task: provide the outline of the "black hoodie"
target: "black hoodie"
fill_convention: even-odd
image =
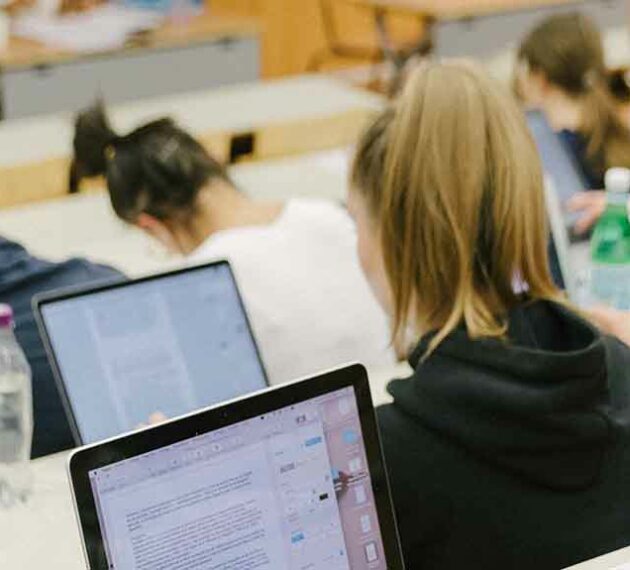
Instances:
[[[394,381],[387,387],[395,402],[377,410],[407,567],[411,569],[558,569],[630,544],[630,349],[616,340],[602,336],[595,328],[563,307],[552,303],[538,302],[523,305],[510,313],[508,340],[472,340],[463,328],[456,330],[423,362],[430,338],[423,338],[410,360],[415,372],[410,379]]]

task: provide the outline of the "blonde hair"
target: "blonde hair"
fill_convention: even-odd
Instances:
[[[609,167],[620,166],[630,167],[630,131],[619,117],[616,101],[609,84],[609,73],[604,62],[604,50],[601,35],[596,25],[589,17],[577,12],[550,16],[531,31],[521,44],[518,57],[531,71],[542,72],[549,82],[555,85],[571,97],[581,99],[583,108],[583,118],[580,131],[587,141],[587,158],[591,168],[601,177]]]
[[[364,134],[358,146],[351,177],[352,188],[363,196],[380,233],[386,270],[394,306],[394,344],[402,342],[410,325],[420,333],[435,332],[429,353],[462,322],[471,337],[505,337],[507,311],[522,301],[514,285],[518,279],[527,287],[529,298],[562,301],[562,295],[553,284],[548,268],[546,219],[541,168],[537,152],[518,106],[501,86],[469,63],[427,63],[413,72],[396,106],[385,111]]]

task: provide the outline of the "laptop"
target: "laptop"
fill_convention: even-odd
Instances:
[[[548,248],[550,268],[554,280],[557,286],[566,291],[569,298],[574,301],[578,300],[579,292],[579,286],[577,273],[573,267],[570,251],[571,246],[570,237],[561,203],[558,194],[555,189],[555,182],[547,176],[545,182],[545,195],[547,215],[551,232],[551,237]]]
[[[148,422],[152,414],[159,413],[172,417],[264,388],[268,385],[266,373],[230,266],[226,260],[133,280],[123,280],[46,294],[34,298],[34,311],[77,445],[91,443],[121,434]]]
[[[206,569],[333,570],[397,570],[403,568],[396,528],[366,371],[361,365],[351,365],[308,379],[271,389],[95,445],[76,450],[68,461],[75,510],[89,567],[130,570],[202,568]]]
[[[566,212],[565,203],[577,193],[587,189],[588,185],[579,166],[563,142],[552,129],[541,111],[531,110],[526,113],[526,119],[540,155],[545,175],[545,188],[547,213],[551,231],[551,239],[549,245],[550,269],[556,285],[565,290],[571,299],[576,299],[578,295],[578,285],[576,273],[571,266],[570,247],[571,243],[587,239],[588,236],[576,236],[572,229],[581,214]]]
[[[566,225],[570,232],[580,214],[568,213],[564,211],[564,206],[569,199],[579,192],[584,191],[588,188],[588,184],[579,166],[572,155],[558,135],[554,132],[541,111],[537,110],[531,110],[526,113],[526,117],[528,125],[538,150],[546,176],[553,182],[553,188],[563,211]]]

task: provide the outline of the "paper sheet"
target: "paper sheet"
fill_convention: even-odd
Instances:
[[[111,4],[107,4],[84,13],[66,15],[57,17],[45,17],[33,14],[23,16],[15,22],[12,31],[14,35],[36,40],[51,46],[81,52],[94,52],[111,50],[121,48],[131,34],[140,30],[155,28],[163,21],[163,15],[150,11],[127,8]]]

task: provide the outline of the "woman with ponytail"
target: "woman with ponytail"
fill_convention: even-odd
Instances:
[[[417,343],[409,359],[414,371],[410,378],[392,381],[387,388],[393,402],[376,410],[407,569],[417,570],[556,570],[630,544],[630,348],[601,333],[574,310],[553,283],[548,268],[543,178],[539,158],[523,117],[510,95],[479,69],[457,62],[432,62],[415,69],[394,107],[383,113],[359,141],[352,171],[349,205],[357,224],[359,259],[373,291],[391,317],[395,344]],[[597,315],[605,329],[624,337],[619,315]],[[515,280],[527,286],[515,291]]]
[[[71,182],[76,190],[82,177],[104,175],[113,208],[118,217],[148,233],[174,255],[193,263],[222,258],[230,260],[242,291],[271,381],[280,383],[352,360],[359,360],[375,367],[391,365],[386,318],[375,302],[361,275],[354,248],[356,238],[352,221],[343,207],[323,200],[296,198],[283,203],[255,200],[237,189],[223,166],[209,154],[199,142],[169,119],[158,120],[142,126],[126,135],[119,135],[112,129],[102,106],[98,105],[82,113],[76,121]]]
[[[621,115],[616,97],[612,92],[609,74],[605,66],[603,45],[599,30],[591,19],[579,13],[569,13],[549,17],[531,31],[522,42],[518,54],[519,63],[518,88],[527,106],[541,109],[552,127],[571,150],[581,167],[590,190],[601,190],[604,186],[604,173],[610,167],[630,167],[630,130]],[[604,208],[605,198],[601,192],[578,195],[569,207],[584,211],[584,217],[578,229],[586,229],[593,223]]]

